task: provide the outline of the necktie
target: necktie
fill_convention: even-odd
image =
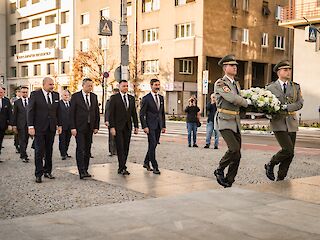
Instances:
[[[89,110],[90,106],[88,98],[88,94],[86,94],[86,101],[87,107]]]
[[[66,108],[69,108],[69,103],[67,102],[65,102]]]
[[[159,103],[158,94],[155,94],[155,99],[158,110],[159,110],[159,106],[160,108]]]
[[[24,107],[28,106],[27,105],[27,99],[24,99]]]
[[[286,94],[287,87],[287,83],[285,83],[284,82],[283,87],[284,94]]]
[[[47,96],[47,102],[50,106],[52,103],[50,97],[50,93],[48,91]]]
[[[123,99],[124,103],[126,109],[128,109],[128,104],[127,100],[126,95],[123,95]]]
[[[233,84],[236,90],[237,94],[239,94],[236,82],[234,81],[233,80]]]

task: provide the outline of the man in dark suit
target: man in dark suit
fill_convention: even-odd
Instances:
[[[127,175],[131,174],[127,170],[126,163],[128,155],[132,129],[132,121],[134,125],[134,134],[138,134],[138,119],[136,110],[135,101],[134,97],[128,94],[128,82],[125,80],[121,80],[119,84],[119,88],[120,92],[114,95],[110,100],[110,133],[115,137],[119,166],[118,170],[118,174]]]
[[[29,102],[28,95],[29,91],[27,86],[22,86],[20,90],[21,95],[19,99],[14,102],[13,111],[13,129],[16,134],[17,134],[20,148],[20,159],[25,163],[29,162],[29,159],[26,151],[28,143],[29,136],[28,132],[27,119],[27,107]]]
[[[115,138],[110,132],[109,122],[110,116],[110,101],[111,97],[120,92],[118,88],[114,88],[113,91],[113,95],[111,95],[110,99],[107,100],[105,107],[105,124],[108,128],[109,134],[109,150],[110,156],[116,155],[116,147]]]
[[[92,136],[97,133],[99,128],[100,118],[97,96],[96,94],[92,93],[93,86],[93,82],[90,78],[85,78],[82,83],[82,90],[78,92],[73,94],[71,100],[70,115],[71,131],[72,135],[76,137],[76,158],[79,174],[80,180],[91,176],[88,172],[92,141]]]
[[[16,88],[15,92],[15,96],[11,98],[11,103],[14,107],[15,102],[19,99],[20,99],[21,95],[21,86],[20,86]],[[20,153],[19,137],[17,131],[15,131],[14,134],[14,145],[16,149],[16,153]]]
[[[43,80],[43,87],[40,89],[32,92],[30,98],[27,110],[27,115],[28,131],[30,136],[35,136],[35,167],[36,165],[35,174],[37,184],[42,182],[42,176],[44,173],[44,177],[51,179],[55,178],[52,174],[52,156],[54,139],[56,131],[60,134],[62,130],[60,121],[59,112],[59,94],[53,91],[54,87],[54,81],[49,77],[45,77]],[[43,163],[43,158],[44,160],[44,166]]]
[[[144,131],[148,136],[148,151],[145,158],[143,167],[149,171],[153,171],[154,174],[161,174],[158,168],[158,164],[156,160],[156,155],[155,151],[160,137],[161,132],[165,134],[166,128],[164,106],[164,100],[163,96],[159,95],[160,85],[160,81],[157,79],[151,79],[150,83],[151,87],[151,92],[143,97],[141,104],[140,116],[140,120],[142,127]],[[150,162],[151,162],[153,169],[150,168]]]
[[[66,160],[66,159],[71,157],[72,156],[68,155],[68,150],[70,142],[71,137],[70,118],[70,92],[67,90],[63,90],[61,96],[62,98],[59,103],[60,107],[59,108],[59,115],[61,118],[62,132],[59,136],[59,149],[62,160]]]
[[[4,136],[5,134],[5,132],[8,128],[9,130],[13,127],[11,127],[12,115],[12,106],[9,99],[5,97],[5,91],[4,89],[0,87],[0,155]]]

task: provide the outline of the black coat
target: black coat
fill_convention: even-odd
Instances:
[[[10,125],[12,121],[12,106],[9,99],[4,97],[3,99],[2,97],[2,107],[0,111],[0,130],[4,130],[3,131],[7,129],[8,125]]]
[[[56,131],[56,127],[61,125],[59,115],[59,94],[56,92],[52,92],[52,104],[48,104],[46,98],[48,97],[43,95],[42,88],[31,93],[27,110],[27,118],[28,126],[34,126],[36,134],[42,133],[43,135],[49,127],[51,132]]]
[[[70,101],[69,104],[69,108],[67,108],[63,100],[60,100],[59,103],[59,114],[61,121],[62,130],[68,130],[72,129],[69,127],[71,126],[70,121]]]
[[[129,105],[128,109],[126,109],[120,93],[117,93],[110,98],[110,118],[109,120],[110,128],[116,128],[116,130],[122,130],[126,125],[131,131],[132,127],[132,121],[133,123],[135,128],[138,128],[138,119],[136,110],[135,101],[134,97],[128,94]]]
[[[75,129],[78,131],[85,131],[87,130],[88,122],[88,117],[90,117],[90,128],[91,130],[95,129],[99,129],[100,119],[99,107],[98,104],[97,95],[91,92],[90,93],[90,108],[88,109],[83,96],[82,91],[80,91],[73,94],[71,100],[70,115],[70,119],[71,129]]]
[[[141,104],[140,115],[140,121],[143,129],[147,127],[151,129],[156,129],[159,127],[160,129],[165,128],[166,128],[165,118],[164,105],[164,100],[163,96],[159,95],[160,106],[159,109],[158,109],[155,101],[151,93],[150,93],[143,97]]]
[[[20,98],[14,102],[13,111],[13,123],[12,125],[17,127],[17,129],[23,129],[27,128],[27,110],[28,106],[26,107],[24,107],[22,99]]]

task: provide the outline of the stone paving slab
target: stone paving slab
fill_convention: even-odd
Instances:
[[[286,198],[281,196],[234,187],[230,189],[218,189],[201,192],[188,193],[183,195],[166,197],[94,207],[68,210],[54,213],[0,221],[1,240],[18,239],[51,240],[62,239],[66,240],[83,239],[99,240],[106,239],[140,239],[165,239],[169,240],[182,239],[197,239],[250,240],[254,239],[291,240],[305,239],[312,240],[320,239],[320,220],[319,216],[320,210],[320,205]]]
[[[207,178],[178,172],[164,169],[160,169],[162,174],[156,175],[142,167],[142,165],[128,162],[127,165],[128,169],[131,173],[129,176],[125,176],[117,174],[117,164],[113,163],[91,165],[89,171],[93,175],[92,179],[105,182],[114,185],[119,186],[154,197],[159,197],[175,195],[197,191],[201,191],[220,188],[214,179]],[[60,169],[74,174],[78,174],[77,167],[60,168]]]

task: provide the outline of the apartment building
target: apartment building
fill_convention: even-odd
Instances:
[[[303,120],[313,120],[320,121],[320,97],[319,92],[320,60],[320,0],[290,0],[283,10],[282,21],[278,23],[280,26],[294,29],[294,46],[293,69],[293,80],[301,85],[303,97],[305,101],[304,106],[300,111],[302,121]],[[318,32],[310,32],[309,24],[311,24],[318,29]]]
[[[6,80],[6,34],[1,34],[0,37],[0,85],[1,85],[5,84]],[[1,1],[0,2],[0,31],[1,33],[5,33],[6,31],[6,7],[5,2]]]
[[[74,26],[73,22],[74,6],[73,1],[67,0],[6,0],[7,8],[7,71],[8,79],[7,84],[9,93],[13,93],[15,88],[20,85],[24,85],[29,86],[31,90],[41,87],[43,76],[50,76],[54,79],[59,90],[65,88],[69,85],[72,76],[71,67],[74,54],[73,40],[74,38]]]

